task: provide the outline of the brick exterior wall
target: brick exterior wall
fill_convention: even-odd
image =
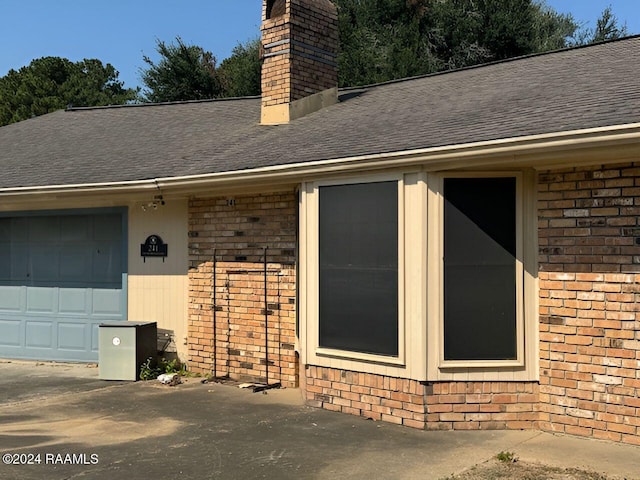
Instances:
[[[538,429],[640,445],[640,323],[637,316],[640,295],[640,164],[622,164],[603,167],[578,168],[541,172],[538,181],[540,313],[540,382],[446,382],[426,384],[410,380],[310,366],[306,370],[306,398],[313,406],[424,429]]]
[[[335,6],[328,0],[286,0],[285,14],[267,19],[266,2],[263,9],[262,40],[263,51],[262,80],[262,106],[269,106],[289,103],[302,98],[337,86],[337,66],[335,66],[338,43],[337,12]],[[264,46],[287,40],[291,41],[268,49]]]
[[[192,198],[189,203],[189,250],[190,254],[189,283],[189,364],[192,371],[237,379],[263,382],[266,378],[265,361],[268,350],[269,364],[268,379],[270,383],[280,381],[285,387],[295,387],[298,383],[298,365],[295,350],[295,261],[297,210],[297,197],[292,191],[271,194],[225,198]],[[269,248],[267,252],[267,294],[265,303],[264,246]],[[269,330],[265,331],[265,319]]]
[[[541,366],[540,392],[541,426],[543,430],[636,444],[640,444],[640,323],[638,319],[640,284],[640,164],[625,164],[594,168],[582,168],[543,172],[539,175],[540,321],[540,344]]]
[[[296,386],[299,379],[309,405],[422,429],[537,429],[640,445],[640,323],[637,315],[640,296],[640,163],[540,172],[538,182],[540,349],[540,382],[447,382],[423,383],[411,380],[308,365],[299,372],[293,347],[295,342],[295,262],[297,197],[291,192],[238,197],[231,202],[224,198],[190,200],[190,292],[189,327],[191,367],[196,371],[211,372],[215,366],[218,375],[260,379],[264,377],[264,284],[261,246],[269,245],[267,310],[269,321],[270,380],[281,380],[285,386]],[[216,289],[213,285],[213,257],[216,250]],[[214,310],[217,327],[214,334]]]
[[[305,396],[309,405],[421,429],[436,430],[533,429],[538,428],[539,413],[538,396],[538,385],[534,382],[440,382],[433,384],[406,379],[313,366],[308,366],[305,372]]]

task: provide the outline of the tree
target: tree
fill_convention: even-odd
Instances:
[[[602,13],[596,23],[596,27],[592,34],[591,38],[589,39],[589,43],[594,43],[621,38],[628,35],[627,27],[626,24],[620,25],[619,26],[617,17],[612,12],[611,6],[608,6]]]
[[[626,34],[626,25],[620,26],[610,7],[604,11],[594,31],[582,30],[571,14],[560,14],[541,0],[333,0],[338,9],[338,26],[340,37],[338,60],[339,86],[358,86],[463,67],[620,37]],[[161,42],[157,43],[163,60],[157,66],[145,57],[154,74],[146,84],[155,95],[148,95],[148,100],[157,101],[256,95],[260,94],[260,42],[256,39],[237,46],[229,57],[217,69],[213,56],[199,47],[187,47],[178,38],[178,46],[168,46]],[[216,86],[203,96],[198,78],[212,82]]]
[[[340,0],[335,2],[338,8],[338,26],[340,34],[340,49],[338,57],[339,85],[344,86],[362,85],[381,82],[395,78],[417,75],[438,69],[438,59],[434,56],[430,35],[432,21],[428,13],[431,0]]]
[[[125,89],[123,83],[118,80],[118,73],[111,64],[103,65],[101,61],[94,59],[87,59],[74,63],[67,59],[58,57],[43,57],[32,61],[29,65],[17,70],[10,70],[6,76],[0,78],[0,125],[5,125],[65,108],[69,105],[86,106],[118,105],[136,100],[138,92],[134,89]]]
[[[339,58],[339,73],[341,86],[372,83],[466,66],[565,47],[578,26],[571,16],[557,13],[543,2],[530,0],[337,0],[341,46]]]
[[[533,18],[533,41],[532,45],[534,52],[543,52],[561,49],[573,45],[572,40],[580,27],[572,15],[559,13],[542,1],[533,3],[535,11]]]
[[[216,66],[216,59],[212,53],[198,46],[185,44],[180,37],[176,37],[176,44],[167,44],[163,41],[157,40],[157,51],[161,58],[157,63],[147,56],[143,56],[143,61],[148,65],[148,69],[141,69],[142,81],[147,88],[143,91],[144,99],[150,102],[163,102],[208,99],[219,97],[222,93],[221,81]]]
[[[473,33],[479,43],[490,52],[492,59],[500,60],[519,56],[534,52],[534,16],[536,12],[532,0],[481,0],[477,2],[480,20],[478,30]]]
[[[256,96],[261,94],[261,70],[260,49],[261,43],[259,38],[249,40],[243,44],[238,44],[233,50],[231,56],[223,61],[218,70],[222,85],[222,96],[227,97],[233,97]]]

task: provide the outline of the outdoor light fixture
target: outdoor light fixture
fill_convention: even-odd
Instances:
[[[164,206],[165,202],[162,195],[156,195],[155,197],[154,195],[154,200],[147,203],[143,203],[140,208],[144,211],[151,210],[157,210],[159,206]]]

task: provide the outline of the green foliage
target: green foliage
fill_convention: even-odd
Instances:
[[[626,36],[628,32],[626,24],[620,25],[617,18],[613,13],[611,6],[608,6],[597,20],[595,29],[592,33],[589,43],[593,43],[616,39]]]
[[[513,463],[517,461],[517,460],[516,456],[514,452],[502,451],[496,455],[496,459],[501,462],[504,463]]]
[[[163,372],[162,368],[150,357],[140,366],[140,379],[144,381],[155,379]]]
[[[338,9],[338,23],[341,42],[338,57],[339,86],[357,86],[469,66],[496,60],[618,38],[627,35],[627,26],[620,24],[610,7],[604,10],[593,30],[580,28],[572,16],[558,13],[542,0],[334,0]],[[139,69],[145,89],[141,98],[138,90],[126,89],[118,79],[118,73],[110,64],[104,65],[98,60],[90,59],[75,63],[63,58],[47,57],[34,60],[29,65],[0,78],[0,126],[58,110],[70,105],[81,106],[115,105],[136,101],[162,102],[259,95],[261,88],[260,39],[252,39],[236,46],[231,55],[218,66],[212,53],[198,46],[185,44],[178,36],[172,44],[157,40],[158,61],[142,56],[147,68]]]
[[[180,363],[178,359],[168,360],[162,357],[159,362],[150,357],[140,366],[140,380],[151,380],[155,379],[160,375],[164,373],[169,374],[176,373],[182,376],[187,376],[188,372],[186,366]]]
[[[222,84],[222,96],[227,97],[233,97],[256,96],[261,94],[261,71],[260,48],[260,39],[256,38],[248,41],[243,44],[238,44],[233,50],[231,56],[223,61],[218,69]]]
[[[176,37],[176,43],[167,44],[163,41],[157,40],[157,51],[161,58],[157,63],[147,56],[143,56],[143,61],[148,65],[148,69],[141,69],[142,81],[147,88],[143,91],[145,100],[152,102],[163,102],[208,99],[219,97],[222,93],[220,80],[216,65],[216,59],[212,53],[198,46],[185,44],[180,37]]]
[[[333,0],[338,9],[338,25],[341,43],[338,58],[339,86],[358,86],[473,65],[620,37],[626,34],[626,26],[620,26],[609,8],[604,11],[594,31],[580,29],[572,15],[558,13],[542,0]],[[216,69],[214,56],[199,47],[185,46],[179,38],[176,46],[158,42],[158,50],[163,59],[157,66],[145,56],[144,61],[152,67],[142,74],[147,88],[147,101],[161,101],[260,95],[260,41],[256,39],[237,46],[229,57]]]
[[[188,372],[187,371],[186,365],[182,364],[177,358],[172,360],[168,360],[163,358],[160,363],[161,368],[163,369],[163,373],[169,374],[176,373],[182,376],[186,376]]]
[[[498,60],[515,57],[534,52],[534,39],[533,30],[535,9],[531,0],[480,0],[474,5],[477,5],[477,14],[479,18],[479,29],[473,33],[477,42],[491,53],[492,59]]]
[[[572,15],[558,13],[543,1],[533,3],[535,11],[533,18],[533,41],[532,46],[534,52],[542,52],[560,49],[573,45],[573,39],[578,31],[579,26]]]
[[[366,84],[467,66],[565,47],[578,26],[571,16],[557,13],[543,2],[524,0],[337,0],[341,46],[339,58],[339,74],[341,86]]]
[[[339,67],[338,72],[340,86],[350,86],[376,83],[398,78],[412,76],[439,70],[439,60],[434,54],[431,35],[433,17],[428,14],[431,0],[337,0],[338,24],[340,35],[340,50],[338,58]]]
[[[32,61],[29,65],[17,70],[10,70],[6,76],[0,78],[0,125],[5,125],[65,108],[69,105],[82,106],[98,106],[123,104],[136,100],[138,92],[133,89],[125,89],[122,82],[118,81],[118,73],[111,64],[103,65],[101,61],[94,59],[88,59],[74,63],[67,59],[58,57],[44,57]]]

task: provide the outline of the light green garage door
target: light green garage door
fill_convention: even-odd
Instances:
[[[0,217],[0,357],[66,361],[98,361],[98,325],[105,321],[126,320],[126,213],[122,208],[47,214],[37,213],[5,215]]]

